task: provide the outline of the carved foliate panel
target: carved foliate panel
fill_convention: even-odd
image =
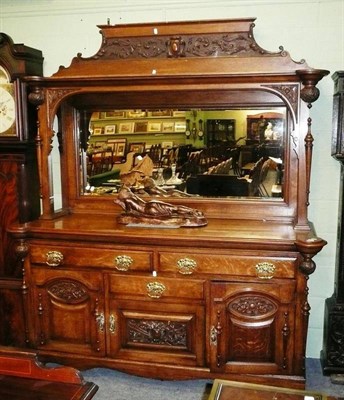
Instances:
[[[263,55],[277,54],[266,51],[259,47],[253,38],[251,32],[242,32],[240,33],[211,34],[203,35],[164,36],[154,37],[155,36],[128,38],[109,38],[104,41],[101,50],[92,58],[97,59],[101,58],[105,60],[120,59],[160,58],[173,57],[213,57]],[[285,52],[281,49],[280,55],[285,55]]]
[[[48,288],[48,293],[55,298],[62,302],[67,303],[78,303],[85,302],[89,297],[88,291],[86,287],[80,283],[75,281],[69,280],[58,280],[50,285]]]
[[[127,325],[128,339],[130,343],[135,343],[173,347],[177,347],[183,349],[187,349],[188,335],[187,323],[178,321],[149,320],[131,319],[126,320]]]
[[[248,295],[246,296],[242,296],[235,299],[229,303],[228,308],[231,313],[238,316],[251,317],[265,317],[270,316],[277,312],[277,305],[271,300],[263,296],[259,295]]]

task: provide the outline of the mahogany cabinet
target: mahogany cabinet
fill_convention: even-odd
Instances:
[[[22,254],[26,342],[46,360],[57,361],[81,368],[104,366],[143,376],[167,379],[219,378],[302,388],[305,382],[305,356],[309,311],[307,281],[316,268],[312,259],[327,242],[317,237],[307,215],[313,139],[309,107],[320,96],[316,84],[329,72],[311,68],[304,62],[294,62],[286,51],[269,52],[259,47],[253,36],[254,19],[239,20],[100,26],[103,39],[99,52],[91,58],[75,57],[68,68],[61,67],[53,76],[44,78],[32,76],[26,79],[30,89],[29,98],[38,108],[39,124],[37,136],[42,205],[41,217],[29,223],[13,225],[10,231]],[[282,158],[270,164],[270,172],[274,178],[277,170],[283,171],[282,196],[179,196],[162,198],[175,207],[186,206],[200,210],[208,220],[206,226],[175,228],[123,224],[118,219],[122,211],[115,201],[117,194],[104,186],[90,190],[87,173],[88,142],[93,138],[90,123],[93,114],[109,111],[123,114],[129,110],[235,110],[245,122],[249,113],[278,112],[283,120],[283,131],[279,136]],[[54,171],[53,148],[57,151],[59,171]],[[146,199],[157,200],[151,193]]]

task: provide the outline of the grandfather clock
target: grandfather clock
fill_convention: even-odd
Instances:
[[[24,77],[30,75],[42,75],[43,58],[41,51],[26,46],[22,44],[14,44],[13,40],[6,34],[0,32],[0,344],[20,344],[20,334],[22,330],[21,303],[21,279],[22,271],[17,269],[16,257],[13,246],[7,233],[8,227],[17,222],[26,222],[38,217],[40,212],[39,181],[37,170],[35,135],[37,125],[36,110],[27,100],[27,87]]]
[[[334,85],[333,114],[332,156],[341,163],[340,190],[339,208],[337,250],[334,293],[331,298],[326,299],[325,308],[324,334],[323,343],[323,349],[321,353],[321,361],[324,374],[333,374],[333,379],[340,383],[344,384],[344,282],[344,185],[344,71],[338,71],[333,74]]]

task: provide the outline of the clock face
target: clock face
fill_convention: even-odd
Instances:
[[[15,112],[15,103],[13,95],[7,90],[3,87],[0,87],[0,134],[6,133],[14,128],[15,118],[16,117]],[[12,131],[7,133],[12,134]]]

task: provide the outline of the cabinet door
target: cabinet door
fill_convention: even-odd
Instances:
[[[34,341],[37,347],[46,350],[54,350],[63,352],[90,355],[105,355],[104,305],[102,277],[100,273],[92,272],[64,270],[50,270],[42,268],[32,268],[32,298],[34,310]]]
[[[262,283],[247,283],[213,282],[211,286],[211,324],[209,334],[211,369],[219,372],[234,373],[288,374],[292,372],[294,321],[294,296],[295,284],[293,280],[275,280]]]
[[[205,330],[204,309],[204,281],[192,280],[140,277],[110,276],[109,313],[109,340],[110,356],[113,358],[143,362],[193,366],[204,366],[204,334]]]

